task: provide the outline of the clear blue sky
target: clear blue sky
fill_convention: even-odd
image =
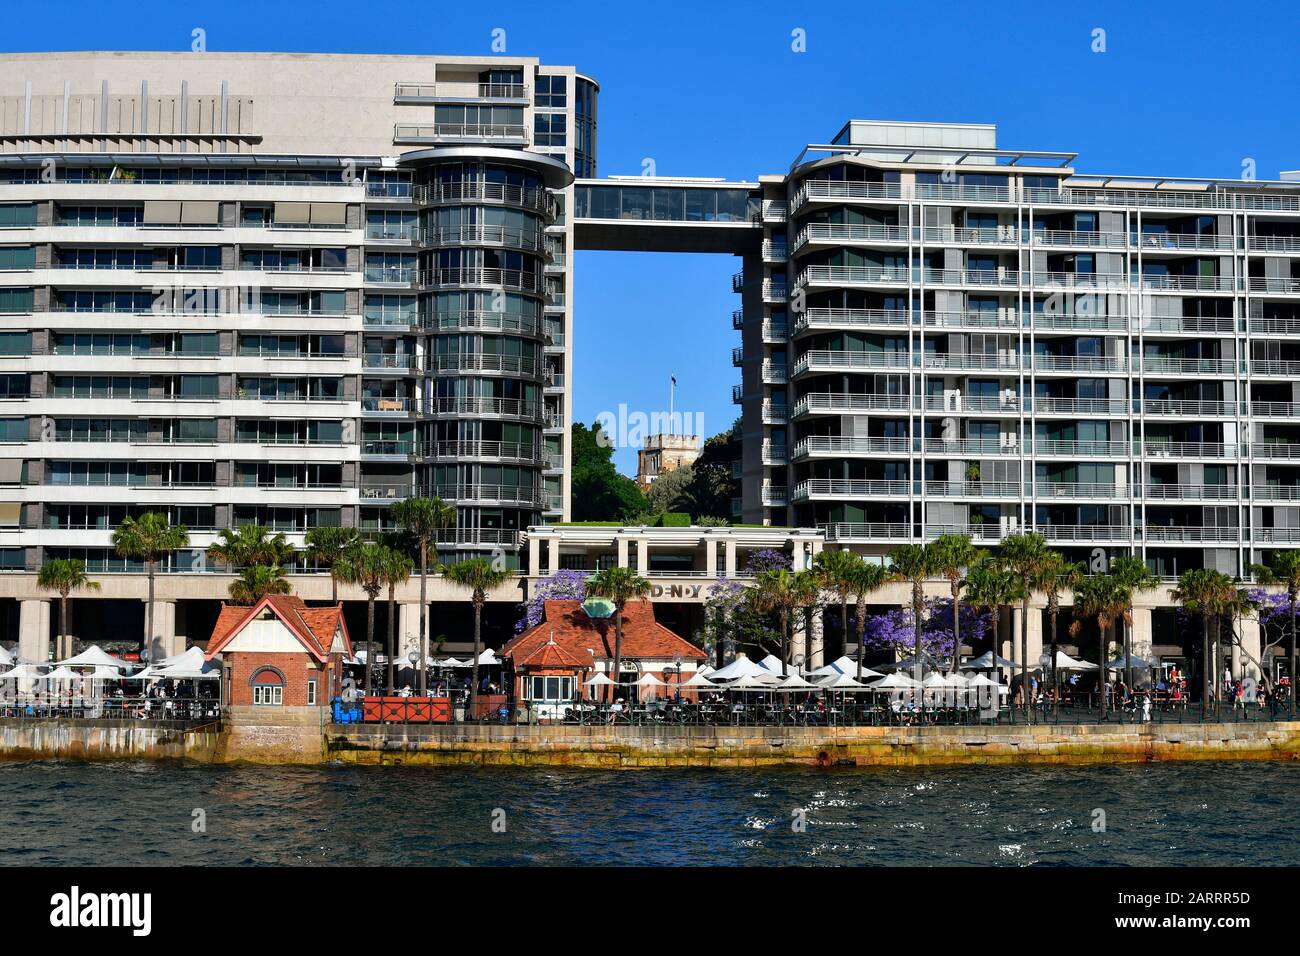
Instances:
[[[1249,157],[1263,179],[1300,165],[1300,140],[1295,113],[1300,77],[1300,6],[1293,3],[1098,3],[1079,5],[946,2],[877,4],[823,1],[810,10],[800,3],[580,3],[288,2],[227,2],[199,8],[176,2],[135,1],[127,5],[70,2],[58,6],[9,3],[0,27],[0,50],[189,49],[191,29],[205,28],[209,50],[487,54],[493,28],[506,29],[507,52],[574,66],[601,82],[599,168],[601,175],[640,173],[643,158],[654,158],[659,175],[702,175],[741,179],[784,170],[806,142],[826,142],[849,117],[997,123],[1000,147],[1079,151],[1080,171],[1236,177]],[[726,429],[735,415],[729,388],[740,376],[730,365],[730,347],[739,343],[729,315],[739,304],[728,283],[738,261],[728,257],[587,252],[576,256],[575,416],[588,423],[603,409],[666,409],[668,374],[678,375],[678,408],[703,413],[708,434]],[[807,52],[791,51],[791,30],[806,30]],[[1096,28],[1106,30],[1106,53],[1091,52]],[[634,468],[634,453],[624,448],[615,459],[625,471]]]

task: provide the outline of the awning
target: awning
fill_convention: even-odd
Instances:
[[[143,220],[144,224],[163,225],[175,225],[181,222],[182,208],[182,203],[178,201],[146,201],[144,205],[144,216]]]
[[[309,224],[311,204],[300,202],[276,202],[274,209],[274,223],[279,224]]]
[[[181,217],[181,223],[189,225],[219,225],[219,203],[212,201],[187,201],[182,204]]]
[[[16,458],[5,458],[0,460],[0,484],[21,484],[22,465],[24,460]]]
[[[347,205],[342,203],[310,203],[310,220],[311,224],[328,225],[337,225],[341,226],[346,224]]]

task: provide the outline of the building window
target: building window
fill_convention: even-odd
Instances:
[[[307,705],[314,706],[317,702],[317,681],[314,679],[309,679],[307,683]]]
[[[253,692],[253,705],[258,706],[283,706],[284,677],[277,669],[271,667],[263,667],[254,673],[250,681]]]

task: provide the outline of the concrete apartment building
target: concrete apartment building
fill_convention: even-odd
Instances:
[[[284,54],[59,53],[0,56],[0,568],[0,599],[21,604],[5,613],[32,642],[49,629],[49,595],[35,591],[32,570],[49,557],[75,556],[111,579],[103,598],[139,602],[140,570],[113,554],[108,535],[123,515],[158,509],[190,527],[195,551],[172,560],[157,614],[163,647],[204,634],[228,580],[197,557],[219,529],[256,520],[296,542],[315,524],[384,529],[390,503],[415,493],[456,501],[459,523],[438,546],[444,559],[498,551],[525,568],[531,527],[563,558],[549,526],[567,517],[574,249],[721,253],[739,256],[735,400],[742,411],[741,522],[806,529],[819,543],[882,557],[894,545],[963,530],[987,545],[1014,531],[1038,530],[1063,551],[1098,568],[1115,553],[1138,553],[1167,577],[1201,565],[1238,573],[1300,530],[1300,201],[1300,183],[1080,174],[1073,153],[999,149],[994,126],[850,121],[831,142],[807,146],[786,171],[748,181],[596,176],[596,82],[531,58]],[[690,541],[680,554],[656,540],[662,568],[707,578],[725,564],[725,543]],[[299,574],[294,584],[309,601],[329,593],[324,576]],[[402,632],[412,632],[414,591],[402,593]]]

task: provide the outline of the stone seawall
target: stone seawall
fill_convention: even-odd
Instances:
[[[879,727],[722,727],[486,726],[378,727],[331,725],[326,729],[328,758],[356,764],[409,764],[558,765],[604,768],[674,767],[733,767],[786,765],[921,766],[967,764],[1080,764],[1188,760],[1297,759],[1300,755],[1300,723],[1257,723],[901,728]]]
[[[110,760],[152,759],[188,759],[202,761],[213,761],[220,748],[220,725],[215,723],[203,725],[171,721],[137,720],[106,721],[99,720],[23,718],[0,719],[0,761],[47,759]]]

